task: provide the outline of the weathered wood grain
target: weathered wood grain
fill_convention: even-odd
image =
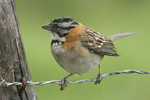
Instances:
[[[13,82],[20,81],[20,78],[24,76],[28,81],[32,81],[28,66],[22,41],[19,28],[18,20],[16,12],[15,1],[13,0],[0,0],[0,77],[4,78],[7,82]],[[37,97],[34,86],[27,86],[23,92],[19,96],[18,92],[20,88],[20,86],[9,86],[11,87],[4,88],[0,88],[0,100],[37,100]]]

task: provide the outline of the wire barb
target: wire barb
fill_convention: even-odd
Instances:
[[[1,81],[2,80],[0,84],[0,88],[4,87],[8,87],[8,85],[6,81],[1,77]]]
[[[142,71],[130,70],[123,70],[125,71],[121,71],[111,72],[112,73],[102,75],[102,78],[105,78],[112,75],[116,75],[124,73],[127,74],[131,73],[146,74],[150,74],[150,72],[146,71]],[[26,85],[43,85],[53,83],[58,84],[61,82],[58,80],[53,80],[49,81],[43,81],[37,82],[27,81]],[[0,88],[7,87],[13,85],[22,85],[22,83],[20,82],[15,82],[11,83],[7,82],[1,77],[2,82],[1,80],[0,84]],[[68,84],[85,83],[90,82],[95,82],[96,80],[96,78],[91,78],[93,79],[86,80],[72,81],[67,81]]]

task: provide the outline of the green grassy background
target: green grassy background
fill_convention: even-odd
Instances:
[[[69,74],[58,65],[54,59],[50,51],[50,46],[51,38],[48,31],[41,29],[40,27],[45,24],[58,17],[68,16],[72,18],[86,26],[91,28],[107,36],[122,32],[137,32],[141,31],[142,32],[116,41],[117,51],[122,55],[119,57],[111,57],[105,56],[101,63],[101,69],[103,74],[115,71],[120,71],[129,69],[132,70],[141,70],[150,71],[150,56],[149,58],[150,52],[150,39],[150,0],[16,0],[17,13],[18,15],[21,33],[24,45],[30,72],[32,76],[33,81],[40,81],[59,80],[63,77]],[[64,91],[60,91],[58,84],[49,84],[46,86],[43,85],[39,86],[35,86],[36,90],[39,100],[142,100],[150,100],[150,75],[128,74],[123,74],[121,75],[113,76],[103,79],[100,85],[96,85],[92,82],[83,84],[77,84],[69,85]],[[88,79],[96,77],[98,73],[98,68],[95,68],[94,70],[81,76],[72,76],[67,80],[75,80]]]

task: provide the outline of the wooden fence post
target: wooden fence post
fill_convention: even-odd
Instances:
[[[32,81],[28,66],[22,41],[20,33],[17,15],[16,11],[15,2],[14,0],[0,0],[0,76],[8,82],[19,82],[21,78],[21,77],[25,77],[27,81]],[[4,88],[0,88],[0,100],[37,100],[37,95],[34,86],[29,86],[29,84],[21,94],[18,93],[18,92],[21,86],[12,86]]]

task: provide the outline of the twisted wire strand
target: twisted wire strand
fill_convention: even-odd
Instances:
[[[102,78],[105,78],[112,75],[116,75],[124,73],[127,74],[131,73],[146,74],[150,74],[150,72],[146,71],[142,71],[130,70],[123,70],[125,71],[120,71],[110,72],[112,73],[102,75]],[[59,84],[60,81],[58,80],[53,80],[49,81],[43,81],[37,82],[27,81],[27,85],[43,85],[52,83]],[[11,82],[13,83],[6,82],[1,76],[1,79],[0,88],[5,87],[7,87],[13,85],[22,85],[22,83],[20,82]],[[86,80],[72,81],[67,81],[68,84],[85,83],[90,82],[95,82],[96,80],[96,78],[91,78],[93,79]]]

